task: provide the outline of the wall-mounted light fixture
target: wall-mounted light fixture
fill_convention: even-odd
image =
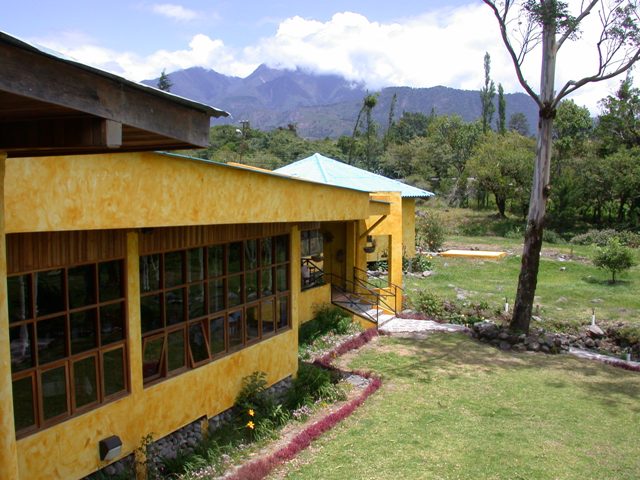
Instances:
[[[122,447],[122,442],[118,436],[114,435],[99,441],[99,445],[100,461],[109,461],[114,459],[120,455]]]

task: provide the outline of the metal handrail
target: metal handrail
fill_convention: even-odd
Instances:
[[[368,297],[373,297],[374,301],[372,302],[376,310],[376,316],[374,317],[365,310],[356,302],[350,302],[350,306],[361,312],[362,315],[368,318],[373,322],[377,324],[379,320],[380,308],[380,297],[379,293],[367,290],[367,293],[363,293],[354,291],[350,291],[346,288],[341,287],[337,282],[331,281],[332,288],[334,288],[341,293],[348,297],[352,296],[362,300],[368,300]],[[354,282],[333,273],[325,273],[325,275],[334,278],[343,282],[347,285],[351,284],[354,289],[356,285]]]
[[[383,298],[382,303],[385,306],[391,311],[397,314],[396,304],[395,300],[392,305],[388,304],[388,298],[391,297],[396,300],[398,294],[403,295],[403,288],[389,281],[387,283],[389,287],[381,287],[373,283],[358,276],[358,272],[363,273],[369,278],[368,272],[354,265],[354,277],[360,286],[368,290],[372,288],[386,292],[387,289],[391,289],[393,293],[386,293],[379,295]]]
[[[309,270],[309,282],[305,284],[303,279],[301,286],[301,290],[305,290],[319,286],[323,285],[327,282],[324,281],[325,273],[322,269],[315,264],[312,260],[308,259],[302,259],[302,266],[306,265]]]

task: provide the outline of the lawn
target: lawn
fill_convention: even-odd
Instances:
[[[271,478],[304,479],[594,479],[640,479],[640,459],[637,441],[640,431],[640,374],[564,356],[505,353],[473,341],[462,335],[433,335],[426,338],[412,339],[381,337],[357,353],[343,359],[349,368],[368,369],[383,376],[383,387],[349,418],[314,444]]]
[[[609,284],[609,273],[594,267],[590,260],[595,247],[544,244],[542,252],[534,312],[543,322],[537,325],[553,329],[575,329],[580,325],[590,323],[593,308],[595,308],[598,322],[604,324],[617,321],[640,324],[640,296],[636,294],[640,289],[640,265],[619,276],[620,280],[615,284]],[[508,257],[497,261],[434,257],[433,262],[434,275],[427,278],[405,277],[405,286],[409,299],[417,290],[428,289],[443,299],[453,300],[457,298],[469,302],[487,302],[492,310],[502,309],[506,297],[513,306],[520,267],[521,243],[517,240],[491,236],[477,237],[455,237],[447,237],[446,248],[478,248],[482,250],[498,249],[509,253]]]

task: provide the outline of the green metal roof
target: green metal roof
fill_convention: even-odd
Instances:
[[[273,172],[298,178],[341,187],[370,192],[400,192],[402,197],[429,197],[434,195],[433,193],[359,168],[347,164],[324,156],[318,153],[311,156],[275,170]]]

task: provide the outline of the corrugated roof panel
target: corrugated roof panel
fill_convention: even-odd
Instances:
[[[311,156],[275,170],[274,172],[326,184],[370,192],[400,192],[402,197],[429,197],[434,195],[433,193],[356,167],[344,163],[324,156],[318,153]]]

